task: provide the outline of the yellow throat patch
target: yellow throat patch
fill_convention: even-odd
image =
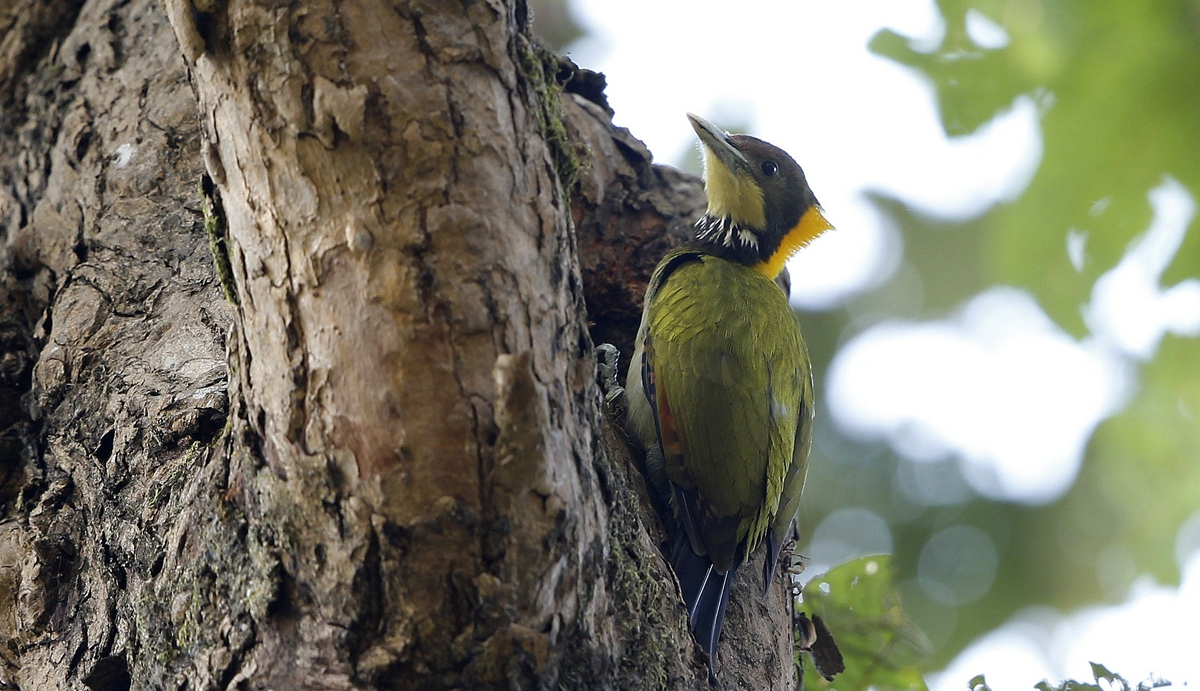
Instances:
[[[762,190],[750,176],[744,173],[736,173],[727,168],[707,146],[702,146],[704,157],[704,176],[709,215],[718,219],[729,217],[734,224],[743,227],[760,228],[766,226],[764,197]]]
[[[782,270],[787,261],[798,251],[819,236],[833,227],[824,217],[820,208],[814,204],[802,216],[797,224],[785,234],[779,246],[769,259],[758,264],[754,268],[769,279],[774,280]]]

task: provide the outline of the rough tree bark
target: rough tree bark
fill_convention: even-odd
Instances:
[[[0,400],[0,689],[320,689],[708,688],[705,669],[659,546],[666,536],[623,437],[604,418],[594,380],[593,337],[629,348],[648,271],[669,246],[680,241],[704,201],[697,180],[652,164],[641,142],[613,127],[595,82],[533,46],[522,1],[431,2],[193,0],[0,0]],[[755,593],[758,562],[739,577],[719,657],[726,688],[790,688],[792,680],[789,622],[781,583],[762,604]]]

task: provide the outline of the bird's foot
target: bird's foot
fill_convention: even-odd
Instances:
[[[791,576],[798,577],[805,569],[805,563],[808,558],[796,551],[797,543],[795,538],[790,538],[784,542],[780,552],[780,561],[787,566],[786,571]]]
[[[784,573],[790,596],[794,599],[801,595],[803,588],[801,580],[801,576],[805,569],[805,562],[807,558],[795,552],[796,542],[793,538],[785,542],[780,554],[780,561],[785,567]]]
[[[620,353],[616,347],[605,342],[595,348],[597,360],[597,379],[602,391],[606,410],[611,417],[619,421],[624,419],[627,408],[626,393],[624,388],[618,383],[618,366]]]

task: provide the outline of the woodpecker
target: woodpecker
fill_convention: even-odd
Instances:
[[[680,529],[671,558],[696,639],[709,655],[710,678],[715,682],[715,654],[735,570],[765,543],[764,595],[773,577],[781,546],[792,533],[806,473],[813,421],[813,382],[810,361],[797,317],[776,280],[791,255],[831,228],[799,165],[784,150],[752,136],[728,134],[698,116],[687,115],[702,145],[707,209],[689,242],[667,254],[657,265],[646,292],[642,318],[625,387],[630,431],[646,451],[650,483],[667,501]]]

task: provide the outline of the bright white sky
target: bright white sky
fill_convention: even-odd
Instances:
[[[786,149],[799,161],[836,229],[807,248],[791,265],[795,304],[812,309],[831,308],[887,279],[899,264],[903,242],[865,198],[867,190],[888,194],[927,214],[967,219],[1023,192],[1041,161],[1042,145],[1038,106],[1025,95],[972,136],[948,140],[938,122],[931,88],[913,72],[869,53],[865,44],[881,27],[914,38],[918,49],[938,46],[945,28],[932,0],[857,0],[844,2],[780,0],[574,0],[573,11],[591,35],[567,51],[580,65],[606,73],[616,121],[645,141],[661,163],[676,163],[696,142],[683,114],[691,111],[715,121],[746,123],[752,133]],[[881,323],[850,339],[833,363],[826,389],[834,419],[846,434],[886,439],[915,465],[954,458],[972,490],[993,498],[1031,503],[1053,502],[1073,484],[1094,426],[1120,409],[1136,384],[1138,364],[1152,357],[1164,333],[1200,334],[1200,280],[1163,288],[1158,280],[1186,234],[1196,208],[1190,192],[1168,176],[1148,197],[1156,215],[1150,228],[1095,285],[1089,305],[1081,306],[1092,334],[1079,341],[1057,328],[1028,293],[998,285],[971,299],[945,321]],[[995,674],[994,688],[1027,688],[1042,678],[1088,678],[1086,663],[1093,658],[1137,680],[1145,672],[1200,684],[1199,655],[1168,643],[1196,639],[1179,612],[1200,612],[1200,562],[1194,559],[1179,590],[1140,581],[1122,605],[1066,615],[1027,612],[979,641],[937,678],[936,689],[963,689],[968,678],[982,671]],[[956,576],[946,555],[966,549],[986,557],[991,542],[968,526],[951,527],[934,536],[921,554],[921,571],[948,601],[969,601],[989,586],[995,570]],[[810,553],[831,560],[891,549],[887,524],[868,510],[847,507],[816,528]],[[981,49],[1001,49],[1009,40],[1003,29],[972,10],[967,31]],[[1074,261],[1085,252],[1087,234],[1063,228],[1063,251]],[[714,29],[754,41],[711,44]],[[1007,680],[1000,676],[1018,667],[1024,672]],[[910,364],[903,372],[893,366],[900,358]]]

